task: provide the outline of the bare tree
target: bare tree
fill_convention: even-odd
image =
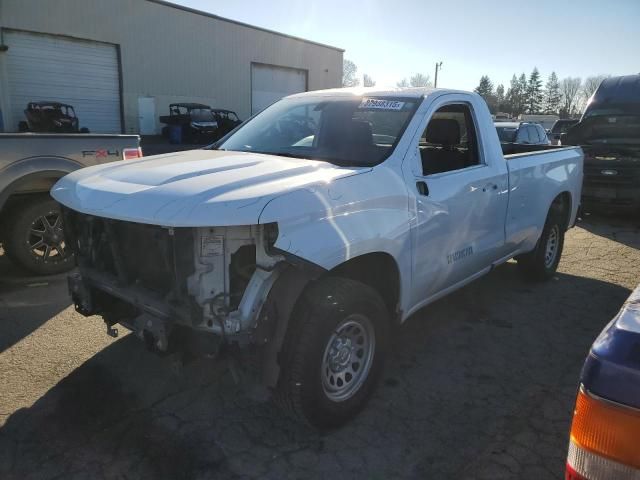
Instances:
[[[352,61],[347,59],[343,59],[343,70],[342,87],[352,87],[360,85],[360,80],[356,77],[357,72],[357,68],[356,64]]]
[[[366,87],[374,87],[376,84],[375,80],[367,74],[363,74],[363,86]]]
[[[576,105],[579,100],[579,95],[581,88],[581,78],[577,77],[568,77],[563,79],[560,85],[560,90],[562,97],[562,113],[565,115],[572,115],[578,113]]]
[[[591,76],[586,78],[582,87],[582,93],[583,99],[587,102],[595,92],[598,87],[603,80],[608,77],[605,75],[599,75],[595,76]]]
[[[396,86],[399,88],[404,88],[409,87],[409,83],[406,78],[403,78],[402,80],[396,83]]]
[[[431,87],[433,86],[429,75],[425,75],[421,73],[417,73],[410,78],[409,82],[412,87]]]

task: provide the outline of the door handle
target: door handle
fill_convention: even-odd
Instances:
[[[422,181],[417,181],[416,183],[416,187],[419,194],[424,196],[428,196],[429,194],[429,190],[427,185],[426,182]]]
[[[485,185],[485,187],[481,190],[484,192],[488,191],[489,190],[497,190],[499,185],[490,183],[490,184]]]

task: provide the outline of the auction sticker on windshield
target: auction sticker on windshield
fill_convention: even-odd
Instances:
[[[358,109],[368,109],[391,110],[401,110],[406,102],[390,100],[367,98],[363,98],[363,99]]]

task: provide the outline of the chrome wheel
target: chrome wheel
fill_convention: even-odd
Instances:
[[[373,325],[365,315],[355,314],[348,317],[338,325],[330,337],[324,352],[321,368],[322,383],[324,392],[330,400],[337,402],[343,401],[353,396],[367,379],[374,357],[376,340]]]
[[[26,241],[29,250],[36,260],[46,263],[53,263],[64,260],[67,256],[62,227],[62,219],[59,211],[51,211],[46,214],[36,217],[31,224]]]
[[[550,268],[554,263],[556,259],[558,252],[558,247],[560,235],[559,228],[557,224],[550,229],[547,239],[545,251],[545,268]]]

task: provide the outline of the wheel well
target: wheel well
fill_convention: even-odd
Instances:
[[[550,210],[560,218],[563,222],[563,226],[565,230],[569,227],[570,219],[571,221],[572,204],[572,200],[570,192],[565,191],[556,196],[551,205]]]
[[[376,290],[383,300],[392,318],[398,317],[398,307],[400,296],[400,275],[399,270],[394,258],[389,254],[381,252],[376,252],[360,256],[353,258],[329,271],[327,274],[340,276],[352,279],[365,284]]]
[[[63,172],[56,172],[39,172],[27,175],[18,179],[8,186],[5,190],[0,193],[0,215],[5,211],[9,210],[12,205],[24,198],[25,195],[42,194],[48,194],[55,183],[67,173]]]

